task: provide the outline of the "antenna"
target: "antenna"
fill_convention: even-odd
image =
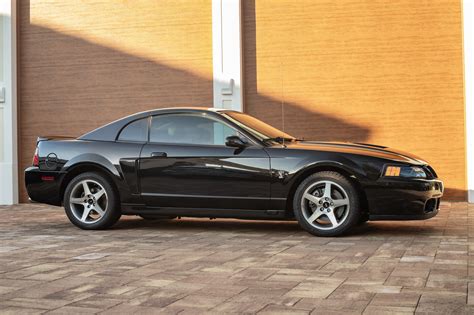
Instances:
[[[280,61],[280,75],[281,91],[282,95],[281,96],[281,106],[282,124],[282,129],[285,133],[285,123],[284,106],[284,88],[283,83],[282,66],[282,61]]]

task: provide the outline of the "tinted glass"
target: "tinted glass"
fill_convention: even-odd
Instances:
[[[127,125],[121,132],[119,136],[118,140],[122,141],[145,142],[147,141],[148,131],[147,133],[148,123],[148,118],[144,118],[133,122]]]
[[[150,132],[150,142],[205,145],[225,145],[227,136],[238,135],[237,131],[218,121],[201,116],[189,115],[162,115],[153,117]]]
[[[274,138],[278,137],[289,138],[294,138],[294,137],[274,127],[263,122],[256,118],[249,115],[238,112],[232,112],[223,112],[222,115],[226,117],[230,120],[238,125],[253,135],[257,138],[261,140],[268,138]]]

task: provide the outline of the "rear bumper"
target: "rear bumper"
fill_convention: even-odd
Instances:
[[[65,174],[61,172],[40,171],[38,167],[31,166],[25,169],[25,183],[27,192],[30,199],[35,202],[44,203],[59,206],[61,205],[62,201],[60,189],[62,180]]]
[[[442,181],[433,179],[390,179],[382,178],[373,185],[366,188],[366,192],[369,203],[369,220],[422,220],[432,218],[438,214],[440,202],[443,195],[444,187]]]

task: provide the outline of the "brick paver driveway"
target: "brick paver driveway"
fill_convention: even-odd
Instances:
[[[190,219],[161,222],[148,222],[136,217],[124,217],[113,231],[83,231],[71,226],[60,208],[37,205],[24,205],[0,208],[0,313],[50,312],[55,313],[161,313],[197,314],[202,313],[226,314],[231,313],[319,313],[323,314],[358,313],[474,313],[474,283],[472,254],[474,250],[473,227],[474,207],[463,203],[445,203],[436,219],[417,222],[387,222],[369,223],[356,229],[352,235],[338,238],[318,238],[301,231],[295,222],[278,222]]]

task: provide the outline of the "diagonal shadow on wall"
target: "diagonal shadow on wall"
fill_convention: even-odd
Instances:
[[[243,2],[243,42],[245,52],[244,59],[244,75],[245,111],[264,120],[285,131],[300,138],[311,139],[315,139],[325,141],[340,141],[365,142],[370,136],[371,132],[369,128],[346,121],[340,118],[310,109],[301,104],[292,101],[282,96],[278,98],[260,93],[258,86],[258,76],[256,27],[256,15],[255,0],[247,0]],[[279,64],[275,64],[274,67],[279,67]],[[283,72],[280,76],[284,76]]]
[[[120,117],[137,112],[154,108],[181,106],[193,106],[212,107],[212,79],[193,73],[192,69],[181,69],[94,43],[78,37],[67,35],[49,28],[29,23],[29,3],[22,3],[19,58],[19,143],[20,201],[28,201],[24,188],[23,169],[30,165],[37,135],[66,135],[77,136]],[[368,129],[319,112],[305,111],[303,107],[290,102],[285,102],[286,109],[291,108],[311,123],[304,133],[296,135],[310,139],[318,139],[318,131],[330,125],[338,127],[328,140],[365,141],[370,133]],[[267,95],[262,95],[252,88],[256,83],[256,75],[246,85],[248,95],[253,95],[246,98],[246,110],[263,120],[281,127],[281,100]],[[263,104],[264,111],[258,112],[251,109]],[[291,133],[292,124],[291,119],[285,128]],[[208,63],[212,72],[212,59],[202,61]],[[252,60],[252,51],[245,61]]]
[[[287,65],[285,56],[280,56],[273,51],[269,53],[264,51],[258,56],[257,37],[257,12],[255,0],[245,0],[242,9],[243,22],[244,68],[245,85],[244,89],[245,99],[245,111],[255,116],[265,119],[272,124],[286,131],[290,134],[307,139],[315,139],[327,141],[369,142],[373,138],[376,131],[364,125],[360,125],[314,109],[319,107],[302,104],[285,97],[285,88],[290,90],[288,94],[295,93],[291,90],[299,81],[293,82],[289,81],[297,71],[305,71],[304,66],[293,71],[292,76],[283,72],[290,66],[295,64],[290,57]],[[466,201],[466,190],[450,187],[448,181],[453,182],[453,178],[445,179],[447,186],[445,192],[445,197],[450,200],[457,201]],[[258,43],[264,45],[270,41],[277,41],[281,39],[275,33],[267,34],[261,31]],[[275,84],[275,93],[284,94],[276,98],[274,94],[270,96],[260,92],[259,82],[267,89],[270,83]],[[307,73],[300,73],[296,80],[304,78],[317,86],[319,78],[307,76],[315,76],[314,70]],[[316,96],[310,104],[326,105]],[[291,54],[292,47],[285,47],[288,51],[283,50],[280,52]],[[266,16],[261,16],[259,21],[264,25]],[[265,78],[259,78],[259,70],[264,74]],[[364,93],[362,85],[359,93]],[[305,25],[306,28],[311,28],[311,24]],[[282,42],[289,42],[285,37]],[[308,82],[303,82],[308,89]],[[338,93],[345,93],[342,88]],[[361,111],[366,110],[370,107],[364,107]],[[391,133],[396,134],[396,127]],[[277,13],[274,22],[279,18]],[[300,23],[311,23],[306,20]],[[433,146],[437,148],[438,143]],[[269,58],[270,62],[264,59]],[[329,106],[320,106],[326,108]]]

